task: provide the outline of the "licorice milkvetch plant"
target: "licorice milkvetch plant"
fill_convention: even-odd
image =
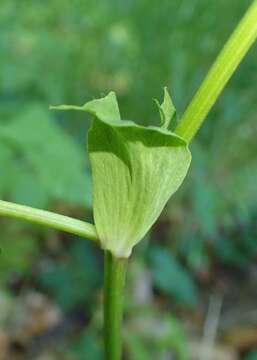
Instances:
[[[191,160],[189,144],[228,81],[257,37],[257,0],[254,1],[222,50],[179,122],[177,123],[175,109],[167,89],[164,90],[164,99],[161,105],[156,101],[160,114],[160,126],[143,127],[131,121],[121,119],[120,113],[115,93],[111,92],[104,98],[89,101],[82,106],[64,105],[51,107],[60,110],[74,110],[85,111],[92,115],[92,123],[88,135],[87,145],[92,172],[93,186],[93,212],[95,225],[53,213],[3,201],[0,201],[0,214],[18,218],[45,225],[94,240],[105,251],[104,308],[105,336],[105,360],[119,360],[121,356],[121,328],[123,293],[127,260],[133,248],[144,236],[159,216],[168,200],[181,185],[188,171]]]

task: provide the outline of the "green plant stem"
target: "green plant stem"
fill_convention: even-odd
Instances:
[[[231,77],[251,46],[257,38],[257,0],[255,0],[249,8],[245,15],[227,42],[198,90],[183,115],[182,118],[175,131],[179,135],[189,142],[191,141],[220,94],[228,81]]]
[[[104,344],[105,360],[120,360],[122,353],[122,329],[121,322],[122,324],[123,303],[125,280],[126,275],[127,259],[123,259],[115,258],[109,251],[105,251],[105,258],[104,281]]]
[[[94,225],[75,219],[66,216],[43,210],[33,208],[26,206],[8,202],[0,200],[0,215],[5,216],[11,217],[50,227],[60,230],[86,238],[94,241],[98,241],[98,237]]]

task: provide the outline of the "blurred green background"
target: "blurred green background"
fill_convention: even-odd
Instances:
[[[168,86],[180,115],[183,111],[230,33],[251,2],[247,0],[164,0],[160,2],[147,0],[50,0],[0,0],[0,198],[45,209],[92,221],[91,181],[86,149],[86,133],[91,120],[84,113],[57,113],[48,111],[49,104],[71,103],[80,104],[114,89],[117,93],[123,117],[145,125],[158,123],[158,110],[151,98],[162,98],[163,86]],[[192,146],[193,160],[190,172],[183,186],[171,200],[157,223],[145,239],[135,250],[129,268],[124,329],[126,359],[195,360],[257,360],[257,224],[257,49],[255,45],[244,61],[212,111]],[[102,253],[91,243],[79,238],[14,220],[0,218],[0,359],[73,360],[102,360]]]

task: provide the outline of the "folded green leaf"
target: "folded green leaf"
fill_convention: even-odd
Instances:
[[[138,243],[157,219],[171,195],[178,189],[186,175],[191,161],[191,155],[186,142],[180,137],[164,128],[140,126],[131,121],[125,121],[121,120],[115,93],[111,92],[104,98],[90,101],[81,107],[64,105],[53,108],[64,110],[72,109],[86,111],[92,114],[94,118],[91,128],[88,134],[88,149],[92,169],[93,183],[93,206],[95,225],[102,247],[118,257],[128,257],[134,245]]]
[[[169,129],[172,131],[176,129],[177,123],[176,114],[176,110],[173,103],[166,86],[164,89],[164,99],[161,105],[158,100],[154,98],[155,103],[156,103],[159,110],[161,121],[161,127],[166,128],[164,129]]]

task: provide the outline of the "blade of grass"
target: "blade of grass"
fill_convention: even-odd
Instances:
[[[32,208],[27,206],[21,205],[0,200],[0,216],[6,216],[28,221],[34,223],[51,227],[55,229],[60,230],[89,239],[94,241],[98,241],[98,237],[94,225],[88,223],[83,221],[71,218],[66,216],[43,210],[39,209]]]
[[[202,123],[219,96],[225,86],[256,39],[257,37],[257,0],[254,0],[235,30],[230,37],[219,55],[213,65],[182,117],[175,131],[179,135],[189,142],[192,140]]]

